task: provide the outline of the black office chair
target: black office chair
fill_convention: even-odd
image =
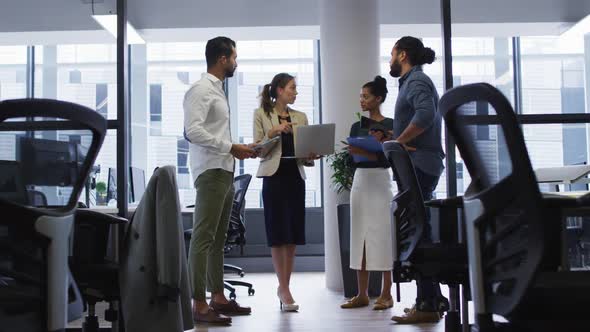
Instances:
[[[566,228],[567,247],[570,267],[575,268],[584,268],[584,252],[585,254],[584,243],[587,241],[588,237],[585,233],[584,224],[584,218],[575,218],[577,219],[567,221]],[[588,191],[588,183],[583,183],[585,181],[581,181],[582,183],[576,183],[565,186],[566,192],[568,188],[573,191]],[[586,162],[580,162],[578,163],[574,163],[571,165],[586,165]],[[554,185],[558,189],[558,185]],[[587,176],[585,176],[586,180]]]
[[[245,221],[245,196],[252,177],[250,174],[243,174],[234,178],[234,196],[224,251],[227,255],[234,247],[239,246],[241,254],[243,255],[243,248],[246,243],[245,232],[246,232]],[[224,288],[230,292],[230,299],[236,299],[235,286],[239,286],[248,287],[248,295],[254,295],[255,291],[252,284],[237,280],[226,280],[224,282]],[[242,268],[229,264],[224,264],[224,271],[236,273],[242,278],[245,274]],[[192,233],[192,229],[188,229],[184,232],[187,255],[189,249]],[[186,207],[195,207],[193,205]]]
[[[510,103],[501,92],[489,84],[481,83],[462,86],[449,90],[440,100],[439,108],[454,139],[472,179],[472,184],[464,196],[464,207],[469,259],[470,280],[475,312],[475,329],[479,331],[587,331],[590,324],[588,309],[590,305],[590,273],[586,271],[572,272],[567,268],[567,260],[561,255],[564,251],[564,213],[587,213],[590,202],[589,197],[569,198],[541,194],[531,164],[522,131]],[[474,116],[473,102],[484,102],[491,106],[488,116]],[[492,313],[506,318],[509,323],[501,324],[493,321]]]
[[[37,190],[27,190],[28,197],[29,203],[31,206],[40,207],[44,207],[48,204],[46,195],[42,192]]]
[[[245,217],[245,196],[252,177],[250,174],[242,174],[234,178],[234,196],[224,251],[227,255],[236,247],[240,247],[240,254],[243,255],[243,249],[246,243],[245,232],[246,232]],[[225,288],[230,291],[230,298],[235,298],[235,290],[234,286],[248,287],[248,295],[254,295],[255,291],[252,284],[242,281],[224,279]],[[229,264],[224,264],[224,270],[237,273],[242,278],[245,274],[242,268]]]
[[[446,331],[461,331],[459,286],[467,284],[467,257],[465,244],[461,243],[459,235],[462,231],[459,218],[462,205],[462,197],[424,201],[412,161],[409,154],[401,144],[395,141],[389,141],[384,143],[383,149],[392,167],[393,174],[398,188],[398,194],[393,198],[392,210],[394,225],[394,245],[397,251],[394,264],[393,277],[397,285],[398,303],[400,300],[399,283],[412,281],[420,277],[427,277],[449,286],[450,292],[450,306],[444,301],[439,304],[440,311],[448,311],[446,318]],[[427,222],[431,224],[438,222],[439,233],[436,241],[425,240],[424,232],[428,229]],[[427,208],[438,212],[429,219]]]
[[[16,153],[11,159],[0,161],[0,208],[3,216],[0,221],[0,331],[64,331],[68,322],[81,317],[83,308],[78,288],[68,268],[69,237],[71,233],[77,202],[105,136],[106,130],[106,120],[97,113],[83,106],[61,101],[38,99],[0,101],[0,133],[15,139]],[[59,140],[62,133],[89,136],[91,140],[91,145],[80,150],[81,144]],[[35,202],[29,200],[29,188],[45,192],[47,196],[42,208],[33,206]]]
[[[108,247],[108,243],[112,243],[111,236],[114,227],[124,228],[128,223],[127,219],[86,209],[77,209],[75,217],[74,230],[73,253],[69,263],[84,300],[86,315],[82,328],[83,332],[96,332],[100,330],[98,318],[95,307],[98,302],[109,302],[109,307],[105,310],[104,318],[114,326],[123,326],[119,308],[120,299],[119,278],[119,265],[114,259],[115,253]]]

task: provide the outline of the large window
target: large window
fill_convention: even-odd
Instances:
[[[190,163],[188,155],[188,144],[183,136],[184,119],[183,104],[184,95],[192,83],[196,82],[206,70],[205,54],[205,42],[194,42],[192,43],[156,43],[148,44],[146,53],[147,61],[147,88],[146,92],[148,97],[146,125],[149,130],[146,142],[136,142],[136,144],[147,144],[148,153],[146,153],[148,174],[157,166],[170,165],[176,166],[180,200],[183,206],[194,204],[195,192],[190,173]],[[134,159],[137,160],[137,154],[134,152]]]
[[[74,102],[96,110],[108,119],[116,119],[117,115],[116,98],[116,45],[88,44],[89,45],[63,45],[57,46],[57,99]]]
[[[55,92],[59,100],[69,101],[83,105],[95,110],[108,119],[117,119],[116,44],[72,44],[70,45],[60,45],[53,47],[44,47],[43,51],[44,57],[44,67],[49,71],[45,74],[55,74],[57,79],[55,90],[48,87],[49,82],[43,86],[43,92],[45,96]],[[100,172],[96,176],[96,181],[109,185],[109,171],[116,169],[116,158],[117,154],[116,133],[113,129],[108,132],[95,164],[100,167]],[[56,67],[56,72],[51,72],[53,68],[46,63],[55,57]],[[91,203],[95,200],[95,195],[91,195]]]
[[[584,60],[583,45],[581,41],[567,40],[560,37],[519,37],[521,53],[516,56],[520,57],[521,69],[521,87],[522,105],[514,105],[516,110],[523,114],[533,114],[537,115],[548,114],[586,113],[585,101],[587,90],[584,85]],[[583,164],[588,162],[588,124],[523,124],[522,129],[533,168]],[[500,175],[507,174],[510,161],[507,154],[506,145],[498,135],[495,126],[477,126],[476,145],[485,147],[486,163]],[[490,110],[488,105],[469,105],[473,114],[489,114]],[[459,179],[459,192],[468,185],[470,179],[466,175],[462,182],[463,188]],[[510,87],[499,88],[506,93]],[[506,95],[512,98],[514,90]],[[480,137],[480,132],[484,134]]]
[[[582,41],[568,39],[557,37],[521,37],[522,76],[523,114],[584,113],[584,49]]]
[[[487,82],[499,88],[514,105],[515,80],[522,89],[517,93],[522,103],[513,106],[523,114],[552,114],[585,113],[589,95],[584,68],[590,54],[585,53],[583,41],[541,36],[515,39],[501,37],[453,38],[453,65],[455,85],[477,82]],[[175,165],[177,169],[180,198],[183,205],[193,204],[195,196],[188,155],[188,144],[183,137],[183,98],[186,91],[206,71],[204,42],[156,43],[131,47],[130,57],[131,69],[131,165],[144,169],[147,179],[158,165]],[[66,44],[33,46],[0,46],[0,100],[31,96],[71,101],[94,109],[108,119],[116,119],[116,48],[114,44]],[[259,95],[262,87],[278,72],[288,72],[296,77],[299,95],[293,108],[306,113],[311,124],[320,120],[317,42],[313,40],[276,40],[272,41],[238,41],[238,69],[236,75],[227,81],[226,87],[231,108],[231,128],[234,142],[252,143],[252,120],[254,110],[259,107]],[[534,167],[542,167],[585,163],[588,159],[588,129],[586,124],[524,125],[523,129]],[[398,80],[389,76],[390,51],[397,38],[381,39],[381,73],[387,80],[390,93],[382,109],[386,116],[392,117],[398,92]],[[108,169],[116,167],[116,134],[110,129],[96,163],[102,171],[96,176],[99,182],[108,183]],[[436,62],[423,68],[433,80],[440,96],[443,94],[443,66],[441,38],[423,38],[424,44],[437,52]],[[306,207],[321,206],[322,198],[320,161],[314,168],[307,168]],[[254,177],[247,196],[247,207],[261,208],[261,180]],[[255,177],[259,160],[252,159],[236,162],[236,174],[250,173]],[[457,188],[460,195],[467,186],[469,180],[457,152]],[[478,128],[476,138],[492,147],[497,141],[493,129]],[[496,160],[499,166],[505,161],[504,150],[490,148],[490,160]],[[446,197],[446,178],[444,173],[436,191],[438,197]],[[27,68],[34,59],[33,83],[28,91]],[[490,110],[482,105],[473,105],[473,114],[489,114]],[[520,72],[514,74],[514,59],[518,60]],[[513,55],[513,45],[519,45],[517,54]]]
[[[590,57],[590,54],[584,54],[584,45],[581,39],[557,37],[521,37],[523,114],[558,114],[587,113],[585,102],[588,95],[584,80],[584,57]],[[552,125],[525,125],[523,128],[533,167],[547,167],[587,163],[588,157],[587,137],[589,132],[586,124],[579,124],[567,125],[556,124]]]
[[[63,100],[83,105],[98,112],[108,119],[116,119],[117,115],[116,92],[116,48],[114,44],[66,44],[62,45],[49,45],[35,46],[33,50],[35,63],[33,91],[34,97]],[[95,163],[95,174],[97,183],[103,182],[105,186],[108,185],[109,168],[116,169],[116,134],[115,130],[109,130]],[[60,140],[71,141],[81,140],[82,145],[88,144],[89,136],[70,135],[66,132],[60,135]],[[97,196],[93,190],[89,199],[92,205],[97,204]],[[81,200],[85,200],[84,195]]]
[[[0,46],[0,100],[22,98],[26,97],[26,79],[27,57],[27,46]]]
[[[188,155],[188,144],[183,137],[183,97],[191,85],[201,78],[201,74],[206,72],[205,54],[205,42],[194,42],[190,43],[160,43],[147,45],[147,73],[148,115],[146,124],[149,128],[147,163],[150,170],[157,166],[169,164],[176,165],[182,205],[194,204],[195,195]],[[293,108],[306,113],[310,123],[316,123],[319,118],[315,77],[314,41],[238,41],[238,68],[235,76],[227,81],[227,90],[231,111],[231,123],[233,142],[252,143],[253,113],[259,103],[258,96],[263,85],[270,82],[273,76],[280,72],[287,72],[296,76],[299,94]],[[262,180],[255,178],[259,161],[254,159],[236,162],[236,175],[246,173],[254,175],[246,198],[247,208],[258,208],[262,206],[261,194]],[[306,184],[307,191],[306,206],[321,206],[320,166],[319,161],[315,167],[306,169],[308,177]]]
[[[454,86],[459,85],[480,82],[487,82],[499,88],[512,101],[514,90],[512,65],[511,42],[509,38],[489,38],[453,38],[453,76]],[[397,39],[381,39],[382,75],[387,79],[389,92],[388,97],[382,108],[384,115],[392,118],[398,91],[398,79],[389,76],[389,63],[391,50]],[[425,73],[429,75],[438,91],[439,97],[444,93],[443,74],[442,40],[438,38],[424,38],[423,42],[425,46],[433,49],[437,55],[434,63],[423,67]],[[463,164],[457,151],[457,185],[458,193],[462,194],[468,183],[464,183],[469,179],[464,178]],[[446,173],[442,174],[436,190],[437,198],[446,197]],[[473,110],[486,115],[487,108],[481,107]],[[489,140],[488,136],[481,130],[479,138]],[[445,148],[443,129],[442,143]]]
[[[315,63],[314,52],[315,42],[311,40],[303,40],[299,41],[246,41],[238,43],[238,74],[229,81],[230,104],[233,110],[237,110],[237,122],[237,136],[242,143],[251,143],[253,139],[253,113],[259,106],[259,95],[263,86],[271,81],[274,75],[281,72],[286,72],[296,77],[298,94],[296,101],[292,108],[306,113],[310,124],[317,123],[319,118],[319,109],[317,100],[315,74]],[[322,198],[321,193],[320,162],[316,160],[316,166],[312,168],[306,168],[306,206],[310,207],[321,206]],[[253,178],[246,197],[248,207],[262,207],[262,179]],[[258,168],[259,159],[250,159],[239,162],[239,173],[248,173],[255,176]],[[237,93],[234,98],[233,93]]]

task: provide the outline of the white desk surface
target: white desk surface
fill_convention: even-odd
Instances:
[[[587,194],[590,193],[590,191],[567,191],[563,192],[542,192],[543,196],[548,197],[555,197],[574,198],[578,198]]]
[[[535,174],[537,178],[537,183],[562,183],[569,184],[577,182],[584,179],[586,175],[590,173],[590,165],[570,165],[570,166],[539,168],[535,170]]]

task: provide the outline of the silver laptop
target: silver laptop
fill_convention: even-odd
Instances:
[[[332,154],[334,153],[335,141],[335,124],[324,124],[301,126],[294,126],[295,136],[295,158],[307,158],[310,154],[323,155],[321,156]]]

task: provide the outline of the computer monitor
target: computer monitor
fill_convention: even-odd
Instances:
[[[130,167],[131,192],[132,202],[139,202],[144,194],[146,184],[145,183],[145,175],[144,170],[136,167]]]
[[[108,168],[107,190],[107,203],[112,199],[116,200],[117,198],[117,172],[116,168]]]
[[[26,205],[28,204],[28,195],[26,189],[25,183],[24,183],[19,162],[15,161],[0,160],[0,198],[12,202],[19,204]]]
[[[129,172],[128,183],[129,203],[139,202],[145,190],[145,175],[143,170],[139,168],[134,167],[130,167]],[[108,171],[107,196],[107,202],[113,199],[117,200],[117,172],[116,168],[109,168]]]
[[[22,174],[26,185],[53,186],[58,186],[62,187],[74,185],[79,176],[81,165],[84,159],[82,155],[82,151],[78,148],[78,144],[73,142],[34,138],[28,137],[21,137],[19,141],[18,160],[22,166]]]

